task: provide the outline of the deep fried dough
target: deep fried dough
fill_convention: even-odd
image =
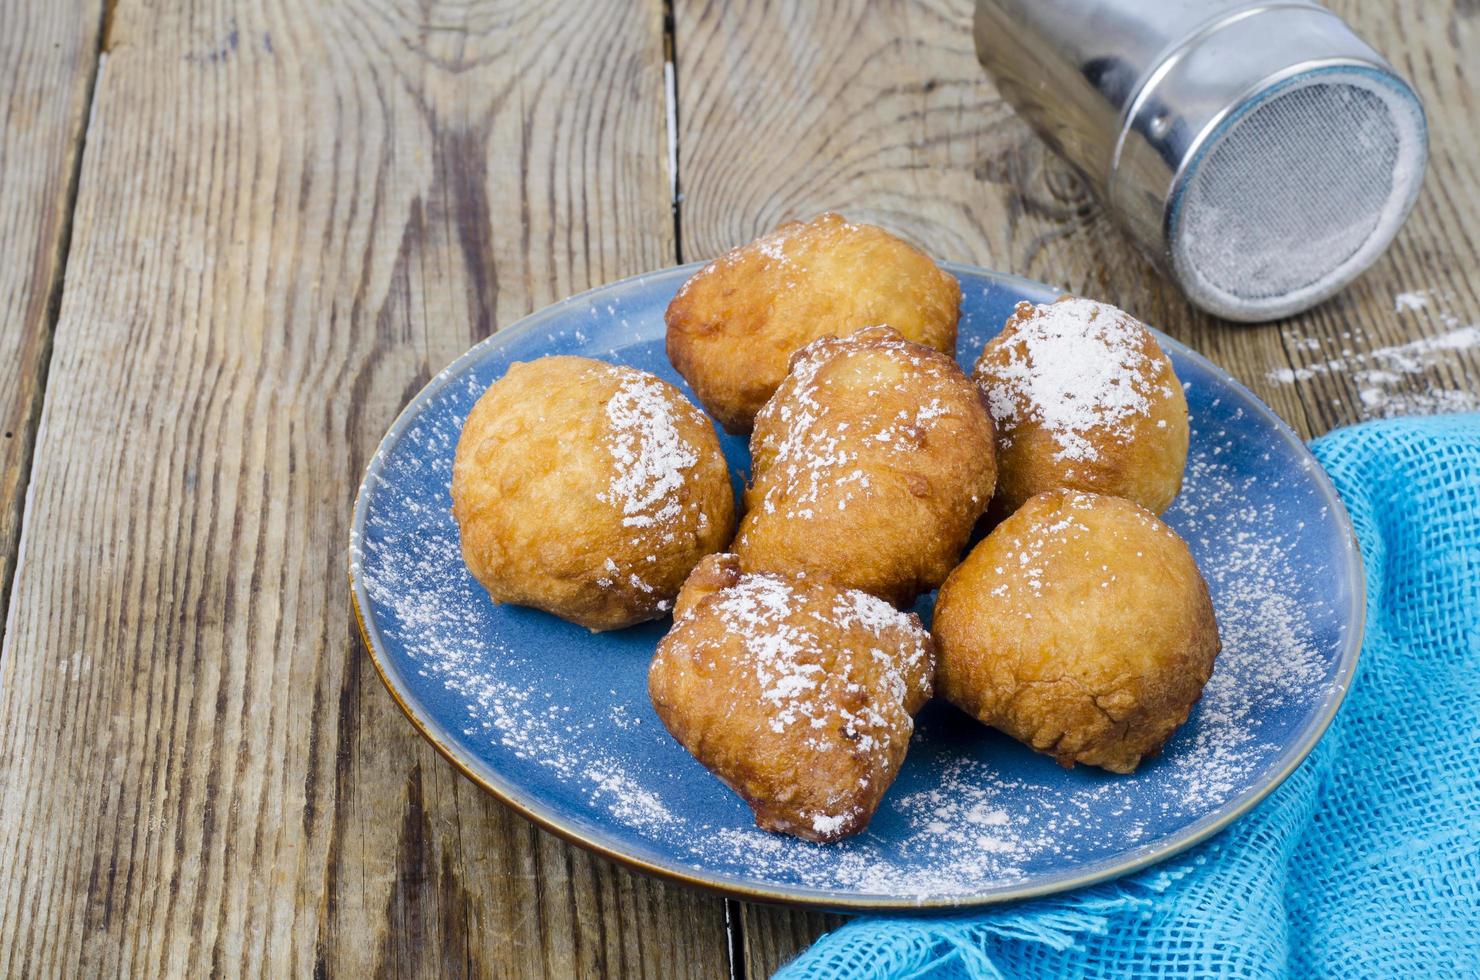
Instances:
[[[672,386],[645,372],[577,357],[555,356],[514,365],[479,398],[465,424],[456,450],[451,491],[465,562],[495,601],[534,606],[597,631],[619,628],[663,615],[697,561],[727,545],[734,523],[734,501],[728,470],[712,424]]]
[[[995,519],[1004,518],[1037,492],[1066,487],[1124,497],[1160,515],[1178,494],[1188,451],[1189,432],[1186,399],[1169,360],[1143,324],[1112,305],[1066,296],[1051,305],[1020,303],[1000,334],[986,345],[973,374],[987,396],[997,429],[999,472],[997,497],[991,508]]]
[[[992,421],[979,392],[950,357],[905,340],[888,328],[874,326],[847,337],[817,340],[794,356],[792,371],[758,416],[751,442],[753,477],[745,496],[747,509],[734,548],[747,571],[809,572],[903,605],[940,584],[955,564],[993,493],[996,470]]]
[[[932,626],[940,657],[937,680],[941,694],[966,712],[1070,766],[1077,761],[1121,773],[1131,773],[1145,755],[1153,754],[1188,716],[1211,673],[1221,643],[1207,587],[1184,541],[1151,513],[1124,499],[1069,491],[1052,491],[1035,496],[984,539],[941,588]]]
[[[715,555],[700,562],[681,592],[673,629],[660,643],[649,673],[649,690],[657,713],[677,740],[751,806],[759,827],[817,842],[832,841],[863,830],[902,765],[913,728],[912,716],[932,695],[933,651],[929,635],[913,614],[902,614],[872,596],[814,580],[771,574],[742,574],[734,555]]]
[[[754,416],[786,376],[789,356],[816,338],[846,335],[861,327],[884,323],[910,339],[954,356],[961,291],[956,279],[916,248],[878,227],[854,223],[828,212],[805,223],[792,222],[711,262],[685,283],[667,309],[667,350],[670,360],[690,384],[707,410],[731,433],[749,433]]]

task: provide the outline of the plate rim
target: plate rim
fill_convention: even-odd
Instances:
[[[478,342],[432,377],[404,406],[377,445],[354,497],[348,554],[349,595],[359,635],[383,685],[418,733],[466,778],[532,823],[579,847],[634,870],[688,886],[742,900],[846,912],[950,912],[992,906],[1069,891],[1129,875],[1166,860],[1218,834],[1262,802],[1302,764],[1328,730],[1351,688],[1364,638],[1367,601],[1363,558],[1349,513],[1324,468],[1290,426],[1245,385],[1198,351],[1151,326],[1159,343],[1207,371],[1240,398],[1242,405],[1272,424],[1279,436],[1305,458],[1306,466],[1345,539],[1346,575],[1350,596],[1344,644],[1329,683],[1331,690],[1314,724],[1278,757],[1281,763],[1272,776],[1214,812],[1116,863],[1072,877],[1057,877],[1034,884],[1030,880],[982,894],[913,897],[854,894],[795,886],[766,886],[687,865],[658,863],[583,832],[529,793],[524,799],[513,782],[503,787],[481,775],[436,733],[438,728],[419,713],[412,694],[399,688],[399,673],[380,644],[379,628],[364,614],[370,604],[361,563],[369,484],[379,476],[387,451],[419,415],[427,402],[489,351],[513,342],[561,315],[567,309],[612,291],[690,276],[707,263],[698,261],[636,275],[593,287],[535,311]],[[1065,290],[1025,277],[958,262],[937,263],[958,278],[1015,286],[1029,293],[1061,294]]]

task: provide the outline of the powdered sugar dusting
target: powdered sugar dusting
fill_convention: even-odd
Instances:
[[[1197,709],[1198,723],[1179,736],[1187,751],[1169,754],[1164,763],[1176,773],[1181,805],[1191,810],[1220,805],[1244,784],[1251,769],[1272,747],[1259,741],[1257,720],[1266,713],[1307,699],[1320,690],[1328,666],[1310,621],[1309,600],[1291,585],[1298,566],[1293,556],[1299,531],[1280,533],[1279,504],[1271,498],[1253,504],[1256,475],[1239,475],[1213,457],[1200,454],[1192,458],[1173,522],[1191,545],[1210,588],[1223,646]],[[1284,478],[1278,478],[1263,490],[1278,490]]]
[[[795,291],[812,277],[812,267],[808,260],[814,247],[809,240],[832,229],[836,232],[855,233],[863,227],[835,214],[825,213],[805,222],[789,222],[745,244],[731,249],[699,269],[680,286],[677,295],[683,297],[698,284],[718,272],[722,273],[738,265],[750,262],[758,257],[767,273],[765,281],[766,287],[776,291]]]
[[[684,483],[684,471],[698,463],[698,454],[681,437],[675,424],[671,396],[661,383],[650,376],[629,369],[613,368],[623,379],[618,390],[607,403],[606,415],[611,431],[609,447],[617,470],[610,492],[624,512],[623,525],[631,527],[649,527],[671,521],[680,516],[682,509],[677,493]]]
[[[889,453],[909,454],[919,448],[929,432],[951,416],[950,402],[959,397],[960,376],[951,363],[935,356],[921,354],[921,349],[883,327],[869,327],[843,339],[828,337],[812,342],[797,355],[785,384],[757,415],[755,440],[759,455],[769,456],[771,463],[758,473],[754,491],[759,494],[758,510],[771,515],[782,507],[790,518],[814,519],[823,499],[836,496],[835,508],[845,510],[856,501],[866,501],[872,484],[857,447],[867,447],[867,462],[876,468]],[[867,395],[874,397],[887,390],[897,393],[915,393],[917,406],[863,416],[835,411],[835,402],[822,396],[821,368],[834,358],[882,356],[908,372],[908,377],[893,376],[880,364]]]
[[[1080,298],[1069,298],[1046,305],[1019,304],[1015,323],[984,352],[975,373],[985,392],[1002,441],[1010,446],[1015,428],[1029,423],[1041,426],[1057,444],[1057,459],[1087,462],[1097,459],[1096,435],[1122,433],[1128,421],[1149,412],[1153,397],[1165,397],[1171,390],[1154,382],[1159,369],[1145,353],[1145,328],[1115,307]]]
[[[1394,295],[1394,312],[1399,313],[1421,309],[1428,305],[1428,297],[1426,291],[1405,291]]]
[[[1135,777],[1115,777],[1082,767],[1063,777],[1047,761],[1029,777],[1007,776],[991,760],[1023,749],[992,734],[989,751],[961,753],[957,732],[972,725],[945,709],[917,734],[907,766],[916,766],[912,789],[887,796],[873,826],[889,826],[889,849],[868,840],[833,845],[838,854],[779,844],[761,832],[738,831],[708,840],[701,851],[707,859],[755,851],[782,877],[819,888],[888,895],[959,896],[1025,880],[1037,862],[1065,863],[1091,859],[1100,840],[1121,848],[1154,843],[1149,827],[1171,820],[1186,821],[1214,811],[1247,790],[1251,777],[1280,746],[1264,736],[1262,720],[1271,710],[1321,698],[1328,664],[1309,618],[1310,609],[1290,584],[1297,567],[1296,540],[1279,532],[1278,505],[1261,491],[1269,490],[1268,478],[1239,472],[1220,459],[1229,431],[1217,430],[1215,445],[1198,438],[1181,499],[1168,517],[1198,554],[1213,597],[1224,646],[1191,722],[1170,742],[1163,757],[1147,761]],[[1070,512],[1056,533],[1073,534],[1079,524]]]
[[[463,735],[498,744],[515,759],[537,764],[562,780],[587,785],[589,800],[629,823],[651,827],[674,820],[662,797],[633,781],[613,756],[587,743],[597,723],[573,704],[557,700],[547,686],[516,680],[530,655],[498,642],[490,643],[487,604],[474,601],[453,583],[462,560],[455,535],[430,537],[414,532],[383,535],[368,541],[364,564],[379,571],[365,577],[366,589],[372,600],[389,614],[384,626],[388,637],[403,641],[415,638],[408,647],[418,674],[456,696],[469,717]]]
[[[813,597],[801,598],[796,588],[779,575],[747,574],[705,606],[706,614],[718,616],[727,636],[745,636],[748,656],[742,675],[753,674],[769,715],[768,727],[777,734],[799,724],[809,730],[846,731],[857,751],[874,751],[902,721],[908,727],[908,716],[904,711],[908,677],[919,677],[924,690],[930,689],[926,634],[906,616],[880,600],[859,592],[845,591],[828,607],[819,606]],[[824,680],[833,675],[855,692],[866,678],[855,676],[852,660],[835,654],[824,639],[835,629],[866,631],[880,646],[874,658],[876,677],[885,699],[867,698],[855,709],[822,694]],[[832,745],[821,737],[807,741],[809,747],[827,752]]]
[[[1303,367],[1279,369],[1270,373],[1271,380],[1287,383],[1306,381],[1321,375],[1351,372],[1358,382],[1387,381],[1395,374],[1415,374],[1436,361],[1436,355],[1449,351],[1461,351],[1480,346],[1480,325],[1469,325],[1456,328],[1434,336],[1420,338],[1405,344],[1382,347],[1359,353],[1354,352]]]
[[[1269,380],[1282,384],[1304,383],[1328,377],[1349,379],[1355,386],[1362,419],[1480,410],[1480,394],[1472,386],[1444,387],[1435,369],[1450,361],[1480,352],[1480,324],[1465,324],[1445,306],[1442,293],[1420,290],[1398,293],[1394,299],[1395,319],[1407,329],[1424,317],[1442,330],[1401,344],[1379,346],[1369,350],[1359,349],[1363,336],[1349,329],[1333,336],[1295,336],[1292,342],[1298,349],[1328,356],[1297,367],[1277,369],[1268,374]],[[1464,365],[1456,365],[1458,375],[1467,373]]]
[[[658,692],[675,683],[720,685],[730,706],[724,722],[704,721],[688,743],[702,759],[708,758],[705,747],[724,743],[715,726],[726,728],[730,739],[743,736],[759,765],[753,772],[732,762],[716,771],[784,813],[789,826],[831,836],[857,824],[893,776],[899,757],[913,730],[911,711],[928,698],[933,670],[928,635],[917,620],[865,597],[842,594],[831,587],[767,573],[748,573],[692,604],[660,647],[653,668],[654,691],[673,713],[663,716],[682,731],[691,706],[674,703]],[[817,786],[800,786],[778,773],[815,770],[831,774]]]
[[[1007,597],[1025,589],[1034,597],[1042,596],[1045,556],[1054,553],[1078,535],[1089,533],[1089,528],[1071,512],[1050,523],[1031,529],[1031,533],[1019,536],[1019,540],[1002,555],[1004,564],[995,566],[994,571],[1002,579],[992,589],[992,595]],[[1071,508],[1080,509],[1088,505],[1089,496],[1077,494],[1068,498]],[[1109,575],[1104,584],[1114,580],[1114,575]]]
[[[1333,524],[1312,481],[1272,431],[1218,400],[1194,371],[1192,448],[1184,491],[1166,518],[1188,541],[1208,579],[1225,645],[1201,704],[1164,752],[1127,778],[1079,767],[1071,772],[937,703],[921,713],[903,770],[865,833],[833,845],[815,845],[757,830],[745,804],[699,767],[663,729],[645,695],[646,666],[662,628],[653,626],[597,636],[534,612],[493,606],[463,568],[446,492],[460,423],[498,366],[491,363],[450,381],[377,459],[366,486],[363,534],[350,556],[362,607],[377,645],[418,711],[443,723],[450,748],[496,784],[516,787],[545,811],[624,852],[755,884],[918,900],[964,898],[1048,875],[1091,872],[1128,857],[1146,856],[1166,836],[1200,824],[1279,768],[1304,722],[1335,695],[1328,680],[1345,627],[1332,609],[1336,570],[1323,565]],[[662,302],[646,313],[629,304],[622,313],[644,329],[644,345],[622,348],[638,364],[662,363]],[[973,337],[968,307],[961,343],[976,348],[1001,319],[994,309]],[[886,611],[862,601],[851,613],[866,623]],[[539,353],[514,348],[510,358]]]

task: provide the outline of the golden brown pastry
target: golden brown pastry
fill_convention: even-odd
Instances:
[[[747,571],[809,572],[903,605],[940,584],[954,566],[993,493],[996,471],[992,422],[980,393],[949,356],[906,340],[887,327],[871,327],[844,338],[818,339],[794,356],[791,373],[758,416],[751,442],[753,477],[745,496],[747,510],[733,548]]]
[[[728,469],[711,422],[672,386],[645,372],[577,357],[553,356],[514,365],[480,397],[464,425],[456,451],[451,491],[466,566],[496,601],[537,607],[597,631],[620,628],[665,614],[688,573],[702,557],[726,546],[734,526],[734,502]]]
[[[818,337],[846,335],[863,326],[885,323],[910,339],[954,356],[961,293],[955,277],[937,267],[927,255],[882,228],[849,222],[838,214],[825,213],[807,222],[792,222],[711,262],[685,283],[667,309],[667,350],[670,360],[693,388],[705,408],[731,433],[750,432],[753,418],[785,376],[790,355]]]
[[[1057,488],[1070,488],[1125,497],[1160,515],[1178,494],[1188,451],[1189,430],[1185,397],[1169,360],[1145,326],[1118,308],[1082,298],[1064,297],[1049,305],[1019,304],[1000,334],[986,345],[973,374],[987,396],[997,426],[999,478],[992,514],[1000,520],[1036,493]]]
[[[1036,495],[981,542],[941,588],[934,614],[933,630],[939,657],[937,680],[940,693],[964,711],[1070,766],[1077,761],[1121,773],[1132,772],[1144,756],[1154,754],[1187,717],[1210,675],[1221,644],[1207,587],[1185,543],[1167,526],[1143,508],[1120,498],[1060,490]]]
[[[819,842],[833,841],[863,830],[902,765],[913,729],[913,715],[932,695],[933,652],[930,638],[915,615],[901,613],[872,596],[814,580],[771,574],[742,574],[734,555],[715,555],[701,561],[680,593],[673,629],[660,643],[649,673],[649,691],[657,713],[676,740],[750,805],[760,828]]]

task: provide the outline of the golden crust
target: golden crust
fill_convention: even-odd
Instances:
[[[649,672],[649,692],[658,715],[680,743],[750,805],[760,828],[821,843],[863,830],[902,765],[913,729],[912,715],[931,697],[934,660],[931,639],[915,615],[900,613],[874,597],[819,581],[772,574],[743,574],[734,555],[714,555],[699,563],[680,595],[673,629],[660,643]]]
[[[952,574],[940,591],[932,625],[939,658],[937,681],[941,694],[966,712],[1070,766],[1077,761],[1122,773],[1132,772],[1144,756],[1154,753],[1187,717],[1211,673],[1221,643],[1207,587],[1185,543],[1154,515],[1124,499],[1061,490],[1038,494],[994,530]]]
[[[746,512],[733,548],[747,571],[809,572],[903,605],[939,585],[953,568],[992,495],[996,476],[993,425],[981,395],[949,356],[903,339],[889,328],[873,326],[846,337],[816,340],[794,356],[792,371],[758,416],[751,442],[753,477],[745,496]]]
[[[1189,429],[1185,398],[1170,361],[1143,324],[1112,306],[1067,296],[1050,305],[1020,303],[1000,334],[986,345],[973,375],[986,394],[997,427],[999,476],[992,516],[999,521],[1035,494],[1049,489],[1068,488],[1125,497],[1160,515],[1179,493],[1188,450]]]
[[[451,492],[466,565],[494,600],[539,608],[597,631],[620,628],[665,614],[694,564],[727,545],[734,523],[734,500],[727,466],[711,423],[672,386],[644,372],[577,357],[557,356],[514,365],[479,398],[463,427],[455,456]]]
[[[789,356],[818,337],[848,335],[860,327],[886,323],[907,338],[954,356],[961,293],[958,282],[921,251],[880,227],[849,222],[838,214],[825,213],[809,221],[783,224],[770,234],[729,252],[704,267],[684,284],[667,309],[667,354],[704,406],[730,433],[749,433],[755,415],[786,376]]]

